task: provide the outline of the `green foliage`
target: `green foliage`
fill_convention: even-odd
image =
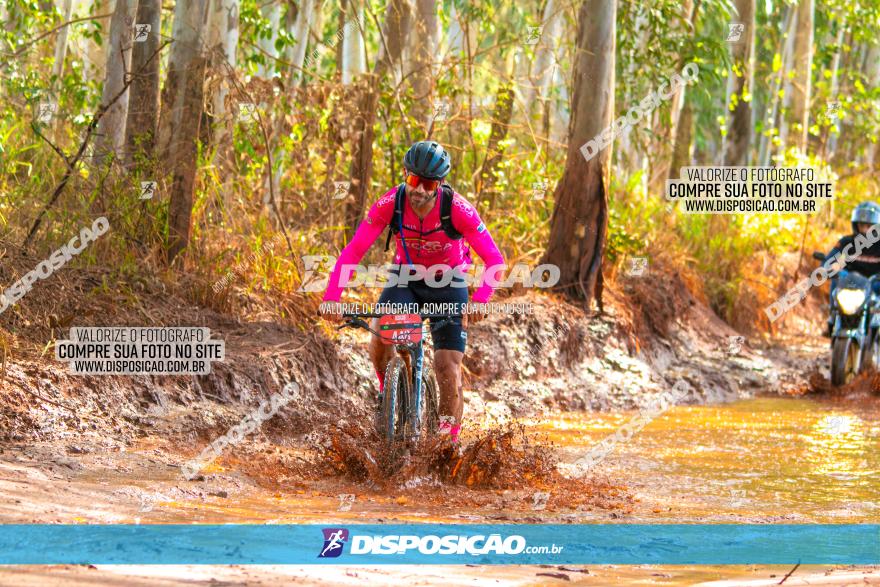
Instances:
[[[352,199],[332,200],[333,182],[350,179],[363,88],[332,83],[337,68],[335,42],[339,24],[339,5],[325,5],[319,43],[310,38],[307,55],[317,51],[301,86],[295,89],[286,66],[259,51],[260,41],[273,39],[273,51],[283,57],[296,42],[287,26],[273,27],[261,10],[266,2],[243,0],[240,10],[239,81],[257,102],[271,145],[279,212],[294,246],[293,259],[278,231],[277,212],[265,204],[269,159],[260,124],[235,120],[237,104],[247,101],[235,86],[230,89],[230,113],[215,120],[202,138],[225,131],[223,144],[200,143],[193,213],[193,242],[187,254],[188,274],[214,282],[270,241],[279,243],[272,252],[258,255],[234,286],[251,295],[266,291],[292,294],[299,285],[299,254],[336,254],[352,233],[347,225]],[[402,179],[401,160],[411,141],[426,137],[425,121],[436,100],[450,103],[450,115],[435,120],[431,135],[453,153],[452,186],[475,203],[510,262],[536,262],[547,244],[555,189],[563,173],[568,150],[563,136],[570,118],[578,5],[561,5],[566,27],[558,57],[561,83],[552,89],[549,125],[556,135],[546,138],[539,109],[523,103],[524,85],[516,85],[512,120],[497,121],[494,108],[500,86],[532,76],[537,46],[524,43],[529,27],[542,26],[542,3],[445,0],[439,4],[443,30],[448,30],[452,11],[467,22],[476,44],[471,64],[454,55],[439,68],[429,99],[413,96],[412,74],[399,84],[392,72],[380,81],[371,177],[366,206]],[[653,125],[646,120],[632,130],[635,152],[648,158],[646,168],[624,171],[616,144],[610,185],[606,268],[618,266],[628,257],[667,252],[683,267],[702,276],[707,297],[721,315],[731,316],[745,283],[754,280],[754,259],[797,250],[802,244],[805,216],[678,216],[648,185],[664,162],[659,153],[668,148],[672,100],[662,102]],[[880,131],[880,91],[861,67],[880,27],[880,1],[827,0],[817,4],[810,157],[780,148],[776,164],[814,165],[831,178],[826,147],[833,136],[840,143],[833,167],[840,176],[833,213],[824,212],[808,222],[808,242],[825,243],[848,226],[846,218],[855,202],[878,197],[876,181],[860,171]],[[74,153],[100,100],[100,79],[87,81],[85,57],[71,49],[60,78],[51,78],[54,34],[0,65],[0,235],[19,243],[65,172],[65,163],[31,128],[34,110],[44,101],[57,101],[59,115],[48,125],[37,127],[66,154]],[[615,119],[693,61],[699,66],[699,78],[686,92],[694,113],[696,159],[705,164],[716,160],[728,107],[724,99],[731,60],[727,24],[735,18],[732,0],[700,1],[696,26],[689,26],[680,1],[664,0],[648,3],[618,2]],[[98,168],[90,157],[79,163],[65,193],[47,215],[36,245],[47,249],[91,219],[93,206],[112,211],[109,263],[120,276],[137,272],[144,259],[155,259],[168,237],[168,194],[174,178],[160,177],[159,197],[143,202],[133,196],[141,182],[163,172],[157,158],[139,158],[130,169]],[[789,3],[759,2],[756,35],[755,81],[751,102],[757,110],[755,133],[777,139],[779,131],[769,113],[781,64],[782,29]],[[59,24],[61,14],[41,11],[37,0],[6,3],[10,21],[0,30],[0,52],[17,52],[28,39]],[[101,46],[110,19],[84,21],[71,27],[71,41]],[[507,131],[499,146],[505,153],[491,174],[492,181],[478,193],[481,170],[487,158],[493,127]],[[365,15],[367,66],[372,67],[382,45],[374,19]],[[261,86],[255,78],[261,66],[278,78]],[[825,114],[830,100],[841,101],[837,120]],[[373,0],[368,4],[382,22],[385,3]],[[93,16],[109,11],[105,1],[88,7]],[[832,83],[834,60],[840,56],[836,94]],[[206,88],[209,96],[220,73],[212,70]],[[163,32],[170,34],[170,11],[164,11]],[[373,261],[387,258],[379,246],[372,248]],[[82,257],[82,262],[99,261],[97,249]],[[543,197],[535,198],[536,185],[546,185]],[[844,31],[842,45],[835,44],[838,31]]]

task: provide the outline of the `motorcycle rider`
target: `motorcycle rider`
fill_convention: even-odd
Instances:
[[[854,209],[851,216],[852,233],[841,238],[826,256],[829,260],[846,249],[851,252],[856,234],[864,235],[874,225],[880,223],[880,204],[868,201],[858,204]],[[830,294],[832,304],[839,279],[845,276],[850,271],[854,271],[866,277],[870,277],[880,272],[880,241],[872,244],[858,256],[847,262],[845,268],[841,269],[831,280]],[[829,318],[825,335],[830,337],[833,324],[831,318]],[[880,294],[880,281],[876,281],[873,285],[875,293]]]

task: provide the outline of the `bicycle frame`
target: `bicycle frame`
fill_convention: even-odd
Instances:
[[[422,426],[421,419],[424,405],[424,393],[422,385],[423,379],[422,375],[424,367],[424,353],[423,348],[424,336],[424,321],[434,318],[444,318],[429,329],[432,332],[444,326],[451,321],[454,314],[420,314],[420,326],[423,330],[422,335],[416,343],[394,344],[395,351],[399,353],[404,351],[410,356],[410,381],[413,388],[415,401],[415,410],[411,410],[407,416],[410,420],[410,428],[413,434],[417,437]],[[357,313],[355,314],[343,314],[343,318],[349,320],[337,329],[351,327],[362,328],[381,338],[380,334],[372,329],[363,319],[368,318],[380,318],[387,314],[365,313]]]

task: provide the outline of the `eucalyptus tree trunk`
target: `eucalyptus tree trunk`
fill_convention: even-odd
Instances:
[[[796,147],[803,152],[806,148],[809,123],[809,113],[811,90],[811,70],[813,50],[814,24],[814,0],[800,0],[797,9],[797,25],[794,42],[794,77],[792,81],[792,93],[788,119],[789,125],[789,144]]]
[[[574,74],[573,115],[564,172],[556,190],[548,247],[543,262],[554,264],[560,269],[560,291],[572,298],[582,300],[588,305],[594,298],[602,311],[602,264],[605,248],[608,217],[608,197],[610,174],[611,144],[603,149],[598,146],[589,147],[589,141],[610,125],[614,116],[616,0],[584,0],[578,15],[577,56]]]
[[[729,96],[728,102],[733,107],[724,147],[724,166],[748,166],[753,132],[751,106],[754,64],[755,0],[736,0],[738,18],[745,26],[739,41],[732,45],[733,66],[728,76]]]
[[[298,10],[292,32],[295,42],[289,53],[288,59],[290,61],[292,85],[296,87],[300,85],[303,78],[302,71],[309,42],[309,25],[312,19],[315,8],[316,0],[302,0]]]
[[[866,60],[864,64],[864,71],[872,87],[875,88],[880,87],[880,46],[876,45],[872,45],[868,51]],[[880,170],[880,149],[877,148],[877,144],[873,142],[869,144],[866,159],[867,164],[873,166],[875,170]]]
[[[345,216],[347,229],[352,232],[360,220],[372,187],[371,183],[373,164],[373,143],[375,136],[374,128],[378,114],[380,85],[386,73],[400,64],[402,51],[408,39],[409,31],[407,24],[413,8],[408,0],[391,0],[387,6],[382,35],[388,44],[387,51],[382,47],[377,57],[372,74],[366,75],[359,84],[359,96],[358,115],[355,120],[352,160],[349,172],[352,197],[347,203]]]
[[[169,58],[168,72],[162,96],[163,110],[162,116],[163,136],[162,150],[165,168],[172,176],[169,211],[169,239],[167,247],[168,260],[172,260],[189,245],[191,230],[194,182],[196,170],[200,124],[203,112],[204,86],[207,57],[205,52],[208,9],[208,0],[177,0],[174,16],[173,35],[174,40]]]
[[[838,31],[834,41],[835,49],[834,57],[832,63],[832,76],[830,88],[830,101],[836,101],[839,94],[840,69],[844,31],[844,24],[839,22]],[[837,144],[840,132],[840,125],[839,118],[835,118],[832,127],[837,132],[833,132],[829,129],[829,135],[823,146],[823,157],[827,160],[833,159]]]
[[[366,71],[364,39],[360,28],[363,22],[363,6],[359,0],[345,0],[345,22],[342,29],[341,50],[341,80],[344,85],[349,85],[360,75]]]
[[[275,47],[282,20],[282,9],[283,3],[279,0],[275,0],[267,3],[261,3],[261,14],[264,19],[268,20],[270,31],[268,37],[262,37],[258,40],[257,44],[263,57],[265,64],[259,64],[257,70],[257,76],[265,78],[272,78],[277,68],[277,62],[275,58],[279,56],[278,52]]]
[[[547,0],[544,10],[542,22],[543,26],[537,48],[533,69],[530,75],[530,83],[524,99],[527,116],[531,116],[536,109],[543,113],[543,105],[548,98],[549,90],[554,74],[556,50],[559,44],[563,23],[563,9],[556,0]],[[536,99],[540,99],[540,104],[536,104]]]
[[[771,98],[768,103],[767,112],[764,118],[764,128],[769,127],[773,130],[777,130],[781,139],[783,130],[780,124],[780,91],[784,85],[785,73],[787,69],[786,64],[791,64],[790,55],[793,44],[793,32],[796,19],[796,12],[794,6],[787,6],[783,20],[783,34],[781,35],[778,52],[781,56],[782,65],[776,75]],[[758,166],[769,166],[773,150],[771,133],[764,131],[761,135],[758,158]]]
[[[157,130],[159,103],[159,81],[160,57],[157,53],[160,45],[161,25],[161,0],[139,0],[135,22],[135,35],[131,59],[132,81],[130,88],[130,100],[126,126],[126,143],[129,163],[137,161],[139,155],[149,159],[153,157]],[[151,29],[147,33],[144,25],[148,25]]]
[[[130,67],[132,43],[132,34],[137,0],[116,0],[110,25],[107,47],[105,73],[101,102],[102,106],[109,104],[126,88],[126,75]],[[118,160],[125,145],[125,128],[130,92],[125,90],[121,97],[112,104],[99,121],[96,131],[96,138],[94,150],[96,164],[102,165],[109,155]]]
[[[409,52],[411,64],[410,73],[410,82],[414,96],[413,117],[426,128],[429,126],[433,115],[434,61],[439,45],[439,23],[436,0],[415,0],[416,7],[413,30],[409,37]]]
[[[63,26],[57,33],[52,74],[55,81],[56,86],[60,86],[60,80],[63,74],[64,63],[67,51],[69,26]],[[76,2],[73,0],[63,0],[62,17],[64,23],[71,21]]]

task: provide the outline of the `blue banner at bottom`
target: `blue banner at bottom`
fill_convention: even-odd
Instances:
[[[660,525],[628,524],[602,525],[448,525],[440,524],[370,525],[0,525],[0,564],[451,564],[667,564],[672,565],[769,564],[880,564],[880,525]]]

